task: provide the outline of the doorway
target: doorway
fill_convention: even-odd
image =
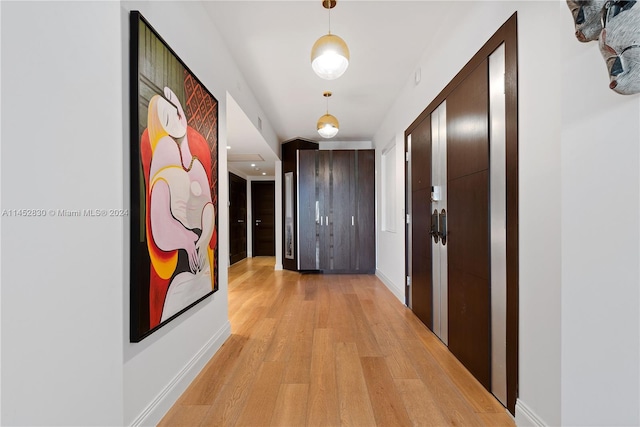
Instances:
[[[469,371],[514,414],[517,395],[518,263],[517,84],[516,17],[515,13],[481,49],[411,125],[405,133],[407,156],[406,178],[407,224],[407,304],[423,322],[442,340]]]
[[[253,256],[275,256],[275,181],[251,181],[252,216]]]

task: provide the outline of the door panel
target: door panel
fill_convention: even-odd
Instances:
[[[488,123],[488,67],[486,59],[457,87],[447,99],[447,130],[449,143],[448,150],[449,161],[448,166],[448,180],[454,179],[489,168]]]
[[[352,179],[354,167],[354,151],[347,151],[336,150],[331,152],[331,211],[329,215],[330,227],[330,240],[329,251],[331,255],[330,269],[337,270],[352,270],[352,249],[351,245],[353,228],[351,218],[354,213],[355,208],[353,188],[354,183]]]
[[[478,380],[484,386],[489,389],[490,383],[490,376],[489,365],[490,361],[489,330],[489,294],[487,290],[489,285],[489,281],[464,272],[464,271],[449,267],[449,349]]]
[[[425,189],[430,189],[431,185],[431,117],[429,116],[423,120],[411,134],[412,143],[411,146],[411,160],[412,164],[411,173],[411,185],[412,191],[417,191]]]
[[[298,240],[298,269],[305,270],[313,270],[318,269],[316,255],[317,234],[319,223],[319,205],[316,204],[316,171],[317,167],[316,163],[317,155],[315,150],[300,150],[298,153],[298,181],[297,185],[298,193],[298,204],[297,208],[298,222],[298,228],[297,232]]]
[[[429,233],[431,225],[431,218],[430,209],[431,205],[430,198],[431,193],[430,189],[424,189],[412,192],[412,224],[411,228],[412,252],[411,298],[413,311],[428,328],[433,329],[433,311],[432,266],[431,260],[432,254],[431,237]]]
[[[466,176],[449,182],[448,215],[448,244],[449,264],[450,268],[455,268],[485,279],[489,279],[489,234],[488,223],[489,219],[488,202],[488,172],[487,170]]]
[[[247,193],[246,180],[231,173],[229,175],[229,198],[230,202],[229,211],[229,231],[230,247],[230,264],[233,264],[247,257]]]
[[[275,256],[275,182],[271,181],[252,181],[252,206],[253,228],[253,256]]]
[[[317,268],[321,270],[331,270],[331,237],[330,233],[331,195],[331,187],[330,183],[331,171],[331,152],[321,150],[316,152],[317,158],[316,199],[320,208],[320,223],[318,228],[317,247]]]
[[[411,234],[412,248],[411,271],[411,308],[427,327],[433,330],[433,298],[432,275],[432,252],[430,231],[431,225],[431,183],[432,169],[431,116],[427,116],[418,126],[411,135],[411,199],[412,210],[411,215]]]
[[[489,170],[488,155],[489,151],[488,118],[488,64],[486,58],[465,80],[460,83],[447,99],[448,215],[448,271],[449,348],[484,386],[490,390],[490,293],[489,270],[490,263],[489,248]]]
[[[446,245],[447,237],[443,235],[445,230],[446,214],[448,209],[447,198],[447,161],[446,152],[447,148],[446,133],[446,100],[431,114],[432,168],[432,191],[431,204],[432,222],[436,222],[433,216],[435,211],[438,221],[438,239],[432,238],[432,277],[433,299],[433,331],[446,345],[448,342],[448,295],[447,291],[448,275],[448,246]]]
[[[371,273],[375,272],[376,265],[375,242],[375,150],[358,150],[356,159],[357,179],[357,185],[355,191],[355,197],[357,201],[357,205],[355,215],[355,233],[357,236],[357,244],[355,248],[355,255],[357,258],[356,269],[363,272]]]

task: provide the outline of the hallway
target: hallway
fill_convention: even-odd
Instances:
[[[161,422],[161,426],[189,425],[222,426],[301,426],[305,425],[400,426],[442,426],[453,425],[476,426],[514,426],[513,420],[500,403],[482,387],[451,354],[445,346],[373,275],[315,275],[273,270],[274,257],[247,258],[229,268],[229,309],[232,335],[206,366]]]

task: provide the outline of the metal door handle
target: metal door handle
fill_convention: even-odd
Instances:
[[[351,216],[351,222],[352,224],[350,225],[354,226],[355,225],[354,222],[354,216]]]
[[[442,245],[446,245],[447,235],[447,214],[445,209],[442,209],[441,213],[439,215],[439,221],[438,233],[442,241]]]
[[[240,220],[237,220],[238,223],[244,223],[244,220],[238,219]]]
[[[429,233],[433,238],[436,245],[439,241],[439,218],[438,211],[434,210],[431,216],[431,227]]]

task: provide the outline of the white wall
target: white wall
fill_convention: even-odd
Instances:
[[[420,64],[422,80],[417,86],[411,76],[374,138],[377,154],[394,138],[402,146],[404,130],[511,14],[518,10],[519,65],[519,222],[520,253],[519,396],[516,418],[519,425],[639,425],[639,309],[638,274],[640,213],[639,202],[639,96],[624,97],[610,92],[604,64],[595,45],[580,45],[574,38],[571,17],[565,1],[537,2],[464,2],[465,11],[455,15],[455,22],[443,23]],[[378,231],[378,271],[399,293],[404,287],[404,235]],[[404,163],[399,152],[397,185],[404,194]],[[607,220],[606,209],[615,210],[614,218]]]
[[[228,227],[219,227],[220,291],[136,345],[129,342],[128,218],[56,217],[49,215],[40,218],[2,217],[2,420],[2,425],[120,425],[156,423],[229,334],[227,303]],[[219,101],[219,146],[226,146],[226,92],[230,93],[249,117],[263,117],[263,134],[270,145],[278,148],[277,138],[200,3],[192,2],[1,2],[2,18],[2,209],[47,209],[129,208],[128,10],[138,9]],[[219,150],[219,224],[228,224],[226,149]]]
[[[2,241],[2,425],[121,425],[123,418],[123,279],[125,275],[123,248],[126,244],[123,217],[60,217],[48,213],[46,217],[3,217]],[[91,3],[2,2],[2,184],[1,199],[2,209],[107,209],[124,207],[124,140],[127,134],[122,110],[123,84],[119,3],[112,2]]]
[[[640,95],[626,96],[618,95],[609,89],[606,68],[596,42],[581,44],[571,37],[562,38],[563,68],[561,169],[562,197],[561,212],[562,244],[562,424],[567,425],[593,426],[610,425],[640,425],[640,384],[638,380],[640,355],[639,265],[640,167]]]

